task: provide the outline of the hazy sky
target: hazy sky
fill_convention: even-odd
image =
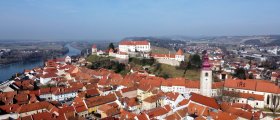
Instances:
[[[53,40],[82,39],[122,39],[123,37],[138,36],[159,36],[182,35],[186,36],[211,35],[243,35],[266,34],[280,34],[280,0],[0,0],[0,39],[49,39]]]

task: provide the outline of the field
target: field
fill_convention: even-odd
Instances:
[[[91,55],[89,56],[85,59],[89,62],[95,62],[99,61],[110,60],[111,57],[103,57],[95,55]]]
[[[187,70],[185,76],[184,74],[184,70],[176,69],[176,67],[164,64],[161,64],[159,72],[161,73],[159,74],[166,74],[170,77],[182,77],[186,78],[190,80],[199,80],[200,76],[200,70]],[[156,72],[158,72],[157,70]]]

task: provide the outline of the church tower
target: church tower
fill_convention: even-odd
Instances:
[[[208,56],[206,55],[204,55],[202,67],[200,78],[200,91],[201,95],[207,96],[210,97],[212,96],[212,72],[211,67],[208,61]]]
[[[92,46],[92,54],[97,54],[97,48],[95,44]]]

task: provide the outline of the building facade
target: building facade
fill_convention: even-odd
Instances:
[[[151,49],[150,42],[146,41],[148,40],[139,41],[135,41],[123,40],[125,41],[121,41],[119,44],[119,51],[122,52],[150,52]]]

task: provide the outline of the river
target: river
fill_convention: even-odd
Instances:
[[[39,61],[26,62],[22,62],[14,63],[6,65],[0,65],[0,82],[3,81],[7,80],[12,77],[15,73],[18,73],[23,72],[24,69],[31,69],[35,67],[42,67],[44,63],[43,64],[43,60],[37,60]],[[69,51],[66,55],[63,55],[65,56],[69,55],[67,56],[79,55],[81,51],[75,48],[74,48],[69,44],[67,44],[66,47],[68,47]]]

